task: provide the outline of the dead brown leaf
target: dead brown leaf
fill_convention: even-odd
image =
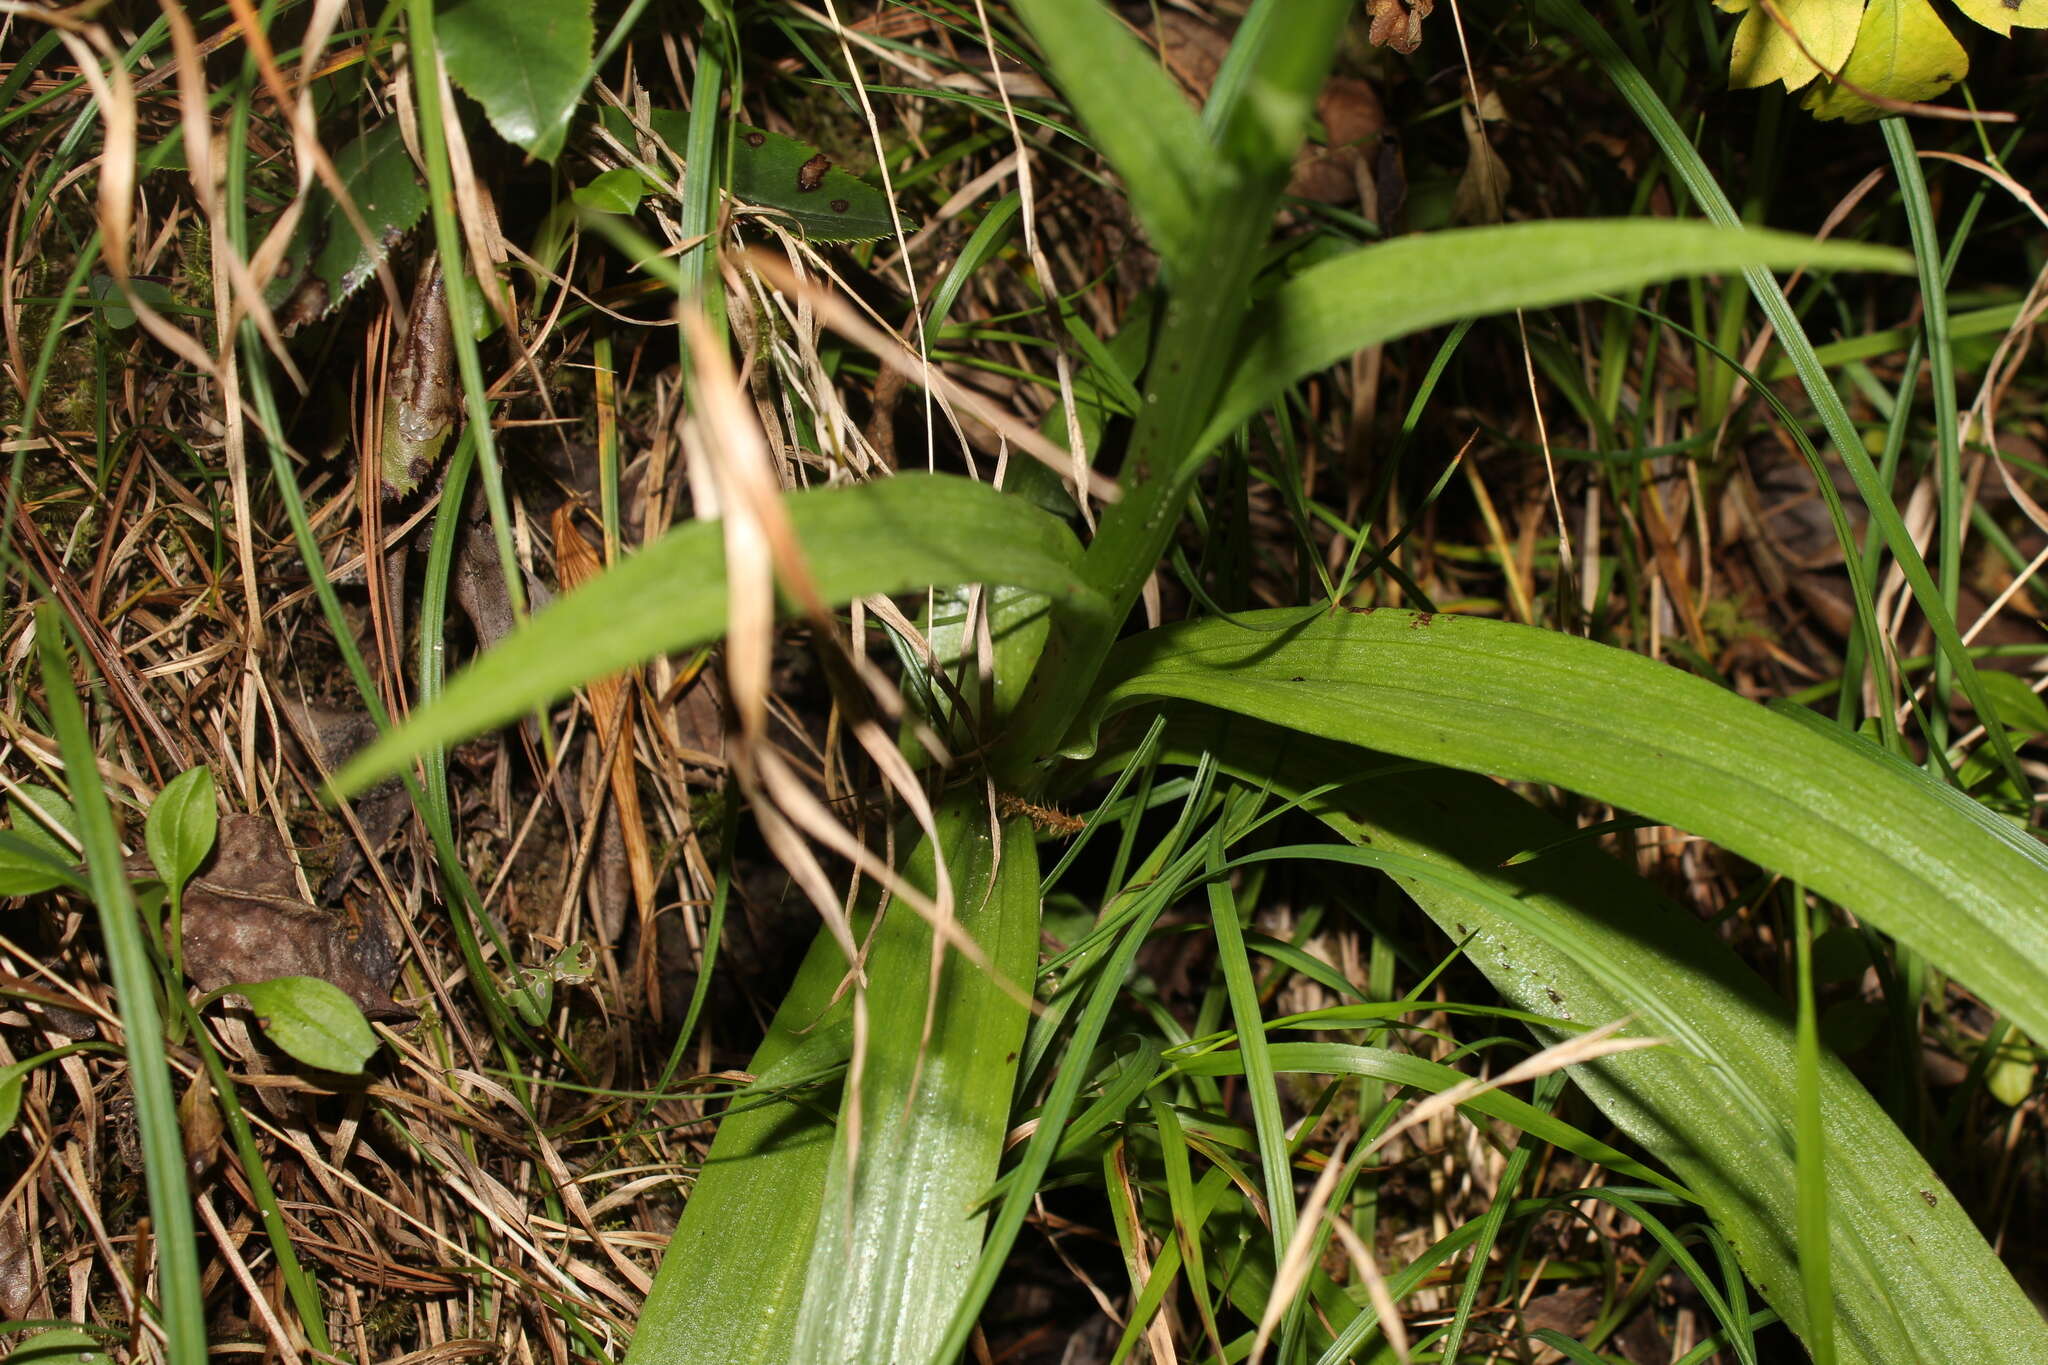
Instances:
[[[1368,40],[1374,45],[1386,47],[1403,54],[1412,53],[1420,43],[1423,20],[1433,12],[1434,0],[1367,0],[1367,9],[1371,19]]]
[[[183,946],[187,972],[201,990],[210,991],[242,982],[297,975],[316,976],[340,988],[372,1019],[396,1020],[412,1017],[389,996],[397,964],[381,923],[367,915],[359,920],[344,912],[323,910],[301,897],[290,854],[268,819],[232,813],[222,818],[216,851],[208,867],[188,885],[184,895]]]
[[[1460,114],[1468,145],[1469,160],[1454,193],[1454,215],[1459,221],[1477,224],[1494,224],[1504,220],[1507,195],[1511,180],[1507,166],[1489,140],[1480,119],[1469,106],[1461,107]]]

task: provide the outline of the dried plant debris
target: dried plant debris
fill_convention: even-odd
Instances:
[[[372,913],[358,917],[313,906],[302,896],[291,855],[273,825],[261,816],[232,814],[222,817],[217,849],[208,867],[186,888],[183,939],[186,968],[194,983],[207,992],[241,982],[288,976],[311,976],[326,980],[347,994],[369,1018],[391,1021],[412,1018],[389,994],[398,966],[383,926]]]

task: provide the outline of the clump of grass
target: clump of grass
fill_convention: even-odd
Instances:
[[[1676,142],[1655,114],[1718,78],[1711,21],[1685,10],[1622,23],[1606,49],[1546,12],[1541,46],[1504,14],[1436,15],[1414,57],[1345,44],[1341,75],[1370,83],[1387,122],[1351,150],[1358,194],[1177,214],[1172,120],[1120,124],[1045,17],[1072,5],[712,6],[686,32],[626,6],[559,152],[527,160],[464,67],[444,101],[435,74],[464,66],[424,4],[386,21],[279,8],[266,43],[214,13],[12,41],[6,263],[9,601],[43,600],[0,626],[9,829],[68,870],[1,941],[0,1063],[39,1060],[18,1079],[0,1252],[30,1266],[7,1320],[76,1318],[142,1357],[189,1358],[201,1340],[286,1358],[617,1358],[632,1338],[676,1222],[718,1193],[712,1138],[805,1117],[821,1149],[808,1204],[767,1180],[762,1208],[783,1217],[795,1284],[842,1264],[815,1207],[853,1209],[871,1186],[861,1162],[971,1094],[988,1133],[948,1207],[985,1209],[911,1334],[976,1358],[1483,1358],[1501,1352],[1751,1361],[1789,1347],[1743,1273],[1747,1229],[1714,1223],[1617,1099],[1654,1057],[1585,1058],[1509,1087],[1457,1090],[1626,1009],[1538,956],[1503,984],[1516,898],[1460,909],[1420,873],[1449,858],[1557,916],[1653,918],[1673,960],[1698,965],[1716,936],[1758,972],[1727,1008],[1797,1002],[1801,1077],[1816,1104],[1869,1103],[1995,1227],[2038,1190],[2032,1050],[1939,961],[1738,858],[1585,794],[1524,782],[1529,801],[1354,749],[1292,788],[1167,713],[1104,732],[1098,753],[1055,769],[1118,636],[1184,617],[1286,636],[1309,603],[1412,611],[1374,650],[1420,641],[1441,612],[1510,617],[1676,663],[1750,697],[1835,700],[1849,727],[2037,825],[2024,443],[2041,434],[2015,345],[1973,373],[1951,339],[1965,309],[2018,305],[2027,277],[1999,183],[1931,161],[1937,143],[1996,162],[2026,184],[2030,144],[1926,124],[1889,138],[1901,192],[1849,202],[1838,236],[1911,245],[1935,308],[1894,280],[1856,273],[1790,286],[1789,304],[1706,281],[1404,335],[1260,394],[1198,466],[1238,312],[1364,244],[1449,226],[1463,181],[1497,155],[1513,171],[1505,217],[1686,216],[1747,185],[1746,219],[1808,229],[1877,161],[1874,134],[1813,127],[1768,93]],[[310,1071],[189,990],[145,911],[123,934],[145,812],[177,772],[210,768],[224,807],[292,832],[301,902],[395,944],[402,1008],[360,1080]],[[730,584],[652,583],[728,625],[678,653],[644,650],[491,737],[427,749],[385,795],[335,805],[326,786],[355,741],[407,712],[431,713],[463,655],[488,656],[560,584],[572,534],[603,569],[696,519]],[[843,532],[881,575],[859,594],[821,576],[831,493],[931,468],[1000,485],[1043,514],[1035,579],[887,597],[920,545]],[[265,235],[330,197],[313,153],[388,119],[432,193],[424,218],[374,243],[376,275],[285,338]],[[459,260],[456,384],[468,416],[443,470],[411,501],[366,475],[414,271]],[[804,240],[788,215],[721,196],[746,149],[722,115],[820,148],[878,191],[885,171],[900,222],[864,241]],[[1284,7],[1199,4],[1117,14],[1117,38],[1162,48],[1159,88],[1212,103],[1207,136],[1261,137],[1229,122],[1264,42],[1284,45]],[[95,197],[188,129],[222,133],[223,182],[146,170],[121,215]],[[172,307],[114,328],[89,288],[97,257],[167,281]],[[1787,1129],[1821,1238],[1817,1183],[1857,1167],[1814,1110]],[[944,1007],[1011,1041],[1008,1073],[950,1070]],[[1874,434],[1840,498],[1801,446]],[[1803,396],[1760,347],[1767,319],[1825,369]],[[109,1098],[132,1091],[143,1138],[146,1218]],[[93,812],[83,847],[28,809],[44,790]],[[1938,531],[1932,574],[1906,551],[1918,488]],[[829,1358],[837,1319],[814,1310],[784,1339]],[[1966,533],[2008,567],[1972,597]],[[201,1015],[159,1056],[148,1009]],[[1216,290],[1227,316],[1199,336],[1177,309]],[[577,193],[630,170],[627,213]],[[1831,1302],[1828,1270],[1797,1257],[1808,1304]],[[1202,379],[1156,416],[1164,370]],[[2038,91],[1983,86],[2024,120]],[[1397,1132],[1419,1095],[1462,1097]]]

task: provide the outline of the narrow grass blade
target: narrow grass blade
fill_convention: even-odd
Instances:
[[[119,839],[65,647],[63,617],[53,605],[44,602],[36,608],[36,638],[47,705],[70,782],[89,879],[117,995],[141,1144],[167,1354],[173,1361],[203,1361],[207,1353],[195,1220],[185,1175],[183,1146],[157,1002],[160,981],[152,965],[143,925],[127,875]]]
[[[1173,697],[1250,715],[1314,735],[1448,766],[1563,786],[1700,835],[1826,895],[1926,956],[2038,1038],[2048,1031],[2048,852],[2032,836],[1865,741],[1825,734],[1653,660],[1572,637],[1492,620],[1384,610],[1334,613],[1258,612],[1240,619],[1286,633],[1209,620],[1150,632],[1120,646],[1092,708],[1095,719],[1142,702]]]
[[[399,769],[409,756],[499,724],[560,697],[583,682],[632,667],[661,653],[711,641],[724,632],[727,600],[722,526],[702,521],[681,526],[540,613],[448,684],[444,697],[374,743],[337,775],[335,787],[346,796]],[[788,495],[790,516],[820,587],[834,605],[866,596],[969,581],[1027,587],[1050,598],[1058,610],[1090,611],[1093,597],[1076,582],[1074,537],[1051,515],[966,479],[941,475],[908,474],[870,484],[820,489]]]

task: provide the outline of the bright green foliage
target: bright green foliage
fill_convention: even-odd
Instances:
[[[2048,903],[2048,849],[2014,825],[1858,738],[1803,725],[1660,662],[1567,635],[1492,620],[1382,609],[1363,612],[1272,611],[1160,629],[1119,647],[1075,742],[1091,748],[1093,727],[1124,708],[1169,699],[1195,702],[1432,763],[1562,786],[1697,833],[1830,896],[1936,960],[2036,1036],[2048,1036],[2048,926],[2034,908]]]
[[[145,821],[145,842],[152,862],[160,876],[175,896],[196,871],[213,848],[218,825],[214,786],[210,771],[202,766],[187,770],[168,782],[151,806]]]
[[[5,1365],[111,1365],[112,1357],[106,1351],[100,1338],[79,1329],[58,1328],[37,1333],[25,1340],[5,1357]]]
[[[224,987],[224,993],[240,994],[248,1000],[267,1036],[300,1062],[319,1069],[352,1074],[359,1072],[378,1044],[359,1008],[343,991],[324,979],[308,976],[291,976]]]
[[[391,773],[422,745],[460,738],[558,698],[582,682],[636,665],[660,653],[712,641],[724,632],[727,597],[722,526],[688,522],[542,613],[450,684],[442,700],[364,750],[334,780],[338,791],[350,793]],[[1075,541],[1063,523],[1040,510],[965,479],[940,475],[905,475],[880,482],[793,494],[784,503],[820,589],[831,606],[864,597],[963,581],[1031,587],[1067,612],[1100,612],[1099,603],[1074,581]]]
[[[497,132],[541,161],[552,162],[562,149],[572,115],[590,75],[595,36],[590,0],[456,0],[439,8],[435,28],[448,75],[480,104]]]
[[[1047,615],[999,649],[985,758],[939,799],[937,839],[895,841],[904,875],[929,891],[942,855],[960,923],[997,963],[996,981],[949,953],[933,1000],[931,931],[904,905],[854,917],[866,982],[821,933],[717,1132],[630,1352],[633,1362],[954,1361],[1054,1162],[1129,1158],[1132,1116],[1155,1112],[1176,1232],[1137,1298],[1156,1308],[1208,1237],[1243,1236],[1248,1249],[1192,1290],[1202,1310],[1263,1315],[1301,1174],[1271,1078],[1289,1071],[1443,1090],[1456,1073],[1370,1044],[1270,1039],[1235,898],[1263,862],[1316,860],[1386,872],[1458,938],[1543,1037],[1625,1015],[1670,1045],[1580,1067],[1578,1082],[1676,1181],[1511,1096],[1468,1103],[1646,1184],[1627,1207],[1695,1282],[1739,1359],[1756,1359],[1739,1278],[1723,1290],[1644,1204],[1696,1196],[1778,1312],[1807,1332],[1826,1293],[1840,1359],[1886,1365],[1931,1359],[2038,1360],[2042,1329],[1975,1230],[1853,1078],[1797,1039],[1780,1006],[1717,942],[1595,849],[1469,770],[1558,785],[1694,831],[1848,906],[2038,1034],[2048,1035],[2048,937],[2031,910],[2048,899],[2048,860],[2027,835],[1896,759],[1637,656],[1553,633],[1458,617],[1311,608],[1207,620],[1116,640],[1179,528],[1206,454],[1304,377],[1361,348],[1439,324],[1697,273],[1747,273],[1788,347],[1805,345],[1769,270],[1801,265],[1904,270],[1904,254],[1671,221],[1523,225],[1374,245],[1278,282],[1265,269],[1282,188],[1350,7],[1335,0],[1257,0],[1199,115],[1096,0],[1018,0],[1016,8],[1163,263],[1143,346],[1088,346],[1093,389],[1132,411],[1117,498],[1085,550],[1028,499],[933,475],[789,494],[784,504],[827,604],[918,588],[1009,587]],[[682,527],[537,617],[351,766],[338,784],[351,791],[427,751],[660,653],[715,640],[727,624],[722,528]],[[1162,761],[1197,765],[1178,822],[1150,853],[1118,855],[1123,880],[1097,902],[1053,880],[1066,943],[1030,1027],[1000,985],[1028,981],[1042,913],[1030,833],[1015,821],[992,833],[989,792],[1025,806],[1091,778],[1098,733],[1123,757],[1162,715],[1175,721]],[[1138,954],[1166,909],[1205,891],[1230,990],[1218,1034],[1188,1049],[1102,1047]],[[1282,1316],[1279,1357],[1336,1364],[1368,1350],[1377,1315],[1315,1270]],[[1370,782],[1306,799],[1344,842],[1237,851],[1267,798],[1362,775]],[[750,147],[787,199],[834,191],[815,150],[747,142],[731,140],[738,197]],[[997,1177],[1019,1064],[1038,1123],[1009,1171]],[[1259,1089],[1250,1130],[1202,1112],[1222,1074]],[[1759,82],[1799,76],[1771,35],[1752,29],[1745,56]],[[712,131],[670,117],[658,137],[714,161]],[[1697,202],[1732,220],[1705,170],[1673,160]],[[1798,1253],[1800,1228],[1825,1228],[1832,1263]],[[1422,1257],[1390,1279],[1405,1294],[1436,1261]],[[1793,351],[1809,389],[1828,384],[1808,349]],[[1937,598],[1923,604],[1946,648],[1955,633]],[[1914,593],[1932,595],[1917,556],[1905,565]],[[1261,1221],[1233,1190],[1263,1190]],[[1136,1211],[1115,1211],[1127,1247]]]

